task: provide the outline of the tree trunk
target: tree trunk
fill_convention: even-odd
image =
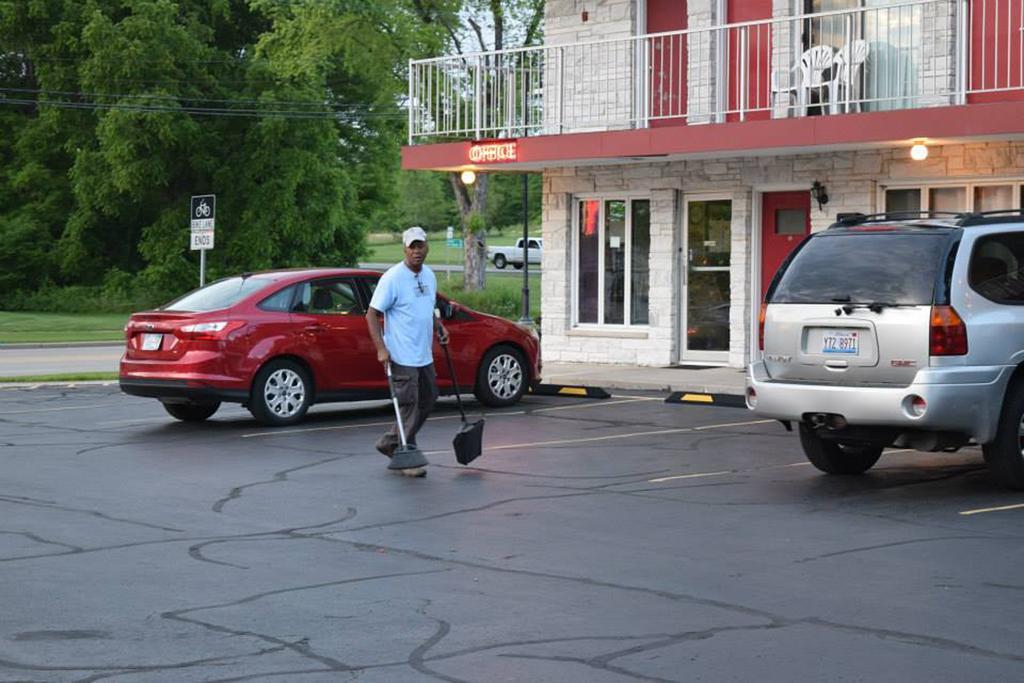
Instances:
[[[465,260],[464,265],[464,291],[477,291],[485,288],[487,255],[486,238],[486,225],[483,218],[486,207],[488,192],[488,178],[486,174],[479,174],[474,184],[468,188],[462,182],[459,173],[451,173],[449,176],[459,207],[463,230]]]

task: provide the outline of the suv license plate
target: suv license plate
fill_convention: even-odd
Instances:
[[[829,354],[859,355],[859,336],[858,332],[827,331],[823,334],[822,347],[822,353]]]
[[[143,335],[142,344],[141,348],[145,351],[152,351],[157,350],[160,348],[162,340],[162,334],[153,334],[147,333]]]

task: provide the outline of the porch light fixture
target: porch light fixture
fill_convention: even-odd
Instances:
[[[828,203],[829,199],[826,188],[820,181],[816,180],[812,183],[811,191],[812,197],[815,199],[819,206],[819,210],[823,210],[823,206]]]
[[[470,170],[466,170],[461,172],[460,179],[464,185],[469,186],[473,184],[476,179],[476,175],[474,171]]]
[[[916,161],[922,161],[928,159],[929,150],[923,140],[916,140],[911,148],[910,153],[911,158]]]

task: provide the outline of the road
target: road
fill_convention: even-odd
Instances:
[[[489,262],[485,271],[489,274],[493,274],[499,276],[510,276],[514,275],[521,278],[523,273],[522,269],[516,269],[510,265],[503,269],[497,269]],[[451,264],[437,263],[432,261],[428,263],[430,268],[436,272],[464,272],[464,264]],[[374,270],[386,270],[394,264],[392,263],[360,263],[358,267]],[[529,270],[531,275],[542,273],[540,264],[531,264]]]
[[[0,346],[0,377],[29,376],[74,373],[117,372],[119,360],[123,352],[124,346],[122,341],[105,346],[49,347],[8,347]]]
[[[207,424],[176,423],[155,402],[121,395],[114,386],[1,390],[0,581],[0,680],[153,682],[267,680],[312,682],[511,681],[603,682],[670,681],[1012,681],[1024,677],[1024,604],[1021,600],[1021,497],[990,485],[977,450],[954,454],[891,453],[865,477],[825,477],[803,461],[795,436],[740,409],[666,404],[659,395],[628,394],[601,401],[530,396],[519,406],[487,413],[484,456],[471,468],[455,465],[449,442],[459,422],[450,399],[444,400],[417,440],[433,463],[422,481],[392,475],[370,444],[391,420],[387,407],[317,407],[306,422],[290,429],[262,428],[237,406],[226,406]]]

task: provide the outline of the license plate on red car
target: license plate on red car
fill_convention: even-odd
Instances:
[[[142,335],[142,340],[141,349],[144,351],[152,351],[159,350],[162,342],[162,334],[146,333]]]

